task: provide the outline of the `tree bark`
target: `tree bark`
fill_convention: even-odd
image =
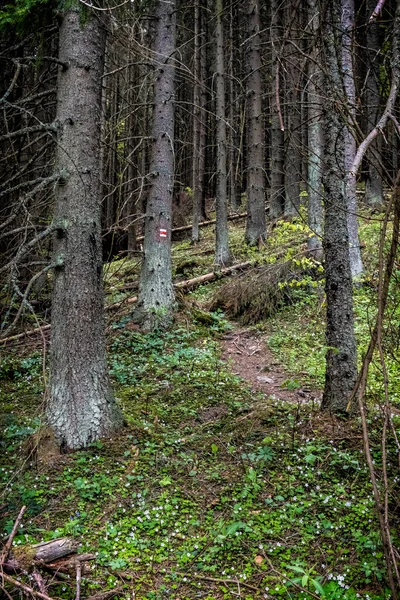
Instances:
[[[334,0],[329,8],[324,38],[326,65],[325,89],[327,90],[327,98],[325,102],[325,160],[324,187],[325,224],[324,241],[327,314],[326,341],[328,349],[326,357],[326,371],[325,384],[321,409],[336,414],[345,414],[348,400],[357,378],[356,343],[355,344],[352,290],[352,281],[350,265],[347,220],[347,206],[345,194],[345,145],[343,125],[338,108],[341,95],[341,85],[339,67],[341,60],[337,53],[337,47],[334,32],[338,30],[341,0]]]
[[[271,0],[271,25],[270,29],[271,51],[271,87],[270,100],[271,122],[271,150],[270,167],[271,175],[270,198],[270,206],[269,215],[272,220],[278,218],[283,214],[285,202],[284,187],[284,132],[283,119],[281,111],[281,84],[282,86],[280,65],[281,29],[281,4],[276,0]]]
[[[59,70],[57,105],[57,118],[61,128],[56,159],[56,169],[65,176],[55,190],[55,204],[54,223],[56,230],[53,261],[56,265],[52,303],[50,389],[47,417],[61,446],[65,449],[75,449],[85,447],[99,438],[110,434],[122,425],[122,415],[114,400],[109,381],[105,350],[103,311],[100,178],[99,174],[100,148],[101,81],[105,46],[104,28],[97,17],[90,15],[85,25],[81,25],[79,11],[71,10],[64,15],[60,30],[59,59],[69,67]]]
[[[285,161],[284,165],[285,179],[285,207],[284,212],[286,216],[297,216],[300,204],[300,187],[302,159],[301,154],[301,110],[300,83],[301,79],[300,58],[298,53],[289,42],[289,36],[287,30],[284,37],[286,37],[284,62],[286,75],[285,80],[285,114],[284,118],[285,126]],[[285,26],[295,37],[299,38],[299,7],[295,4],[295,0],[291,0],[286,3],[286,21]]]
[[[216,0],[216,71],[215,75],[216,87],[216,109],[217,129],[216,134],[217,156],[216,191],[216,252],[215,263],[221,265],[229,265],[231,261],[228,239],[227,202],[227,170],[226,147],[227,143],[226,132],[225,96],[224,45],[223,22],[222,23],[223,9],[223,0]]]
[[[346,122],[344,134],[345,149],[346,193],[348,214],[347,214],[349,238],[350,258],[351,273],[353,278],[358,277],[363,273],[363,268],[358,231],[356,185],[356,178],[351,169],[357,149],[355,136],[356,120],[356,111],[355,82],[354,78],[352,49],[353,45],[354,13],[354,0],[342,0],[341,5],[341,14],[342,36],[341,44],[342,48],[342,60],[341,60],[346,103]]]
[[[367,133],[374,127],[379,118],[380,106],[379,75],[379,70],[381,65],[380,54],[379,31],[378,25],[375,21],[369,23],[370,17],[376,6],[376,0],[366,0],[366,45],[368,56],[365,102],[365,109],[367,125],[366,129]],[[382,136],[378,136],[371,145],[371,151],[367,154],[368,164],[368,173],[366,183],[366,202],[371,206],[378,206],[383,204],[383,198],[382,175],[379,165],[382,155]]]
[[[264,128],[262,110],[262,91],[260,37],[260,11],[259,0],[250,0],[248,10],[248,46],[247,50],[248,54],[247,60],[248,72],[246,82],[248,118],[248,149],[247,158],[248,162],[247,175],[247,206],[246,241],[249,245],[255,245],[266,239],[265,200],[264,153]]]
[[[194,7],[194,79],[193,102],[193,204],[192,240],[195,244],[200,239],[199,224],[201,217],[202,193],[202,175],[200,172],[200,158],[201,150],[200,146],[201,130],[201,117],[202,107],[200,106],[201,98],[201,86],[205,84],[201,80],[201,41],[202,43],[201,33],[200,0],[195,0]]]
[[[153,142],[150,169],[151,186],[148,198],[146,212],[143,256],[138,305],[135,317],[148,329],[167,326],[171,323],[174,300],[174,291],[172,283],[171,253],[172,202],[174,179],[174,108],[175,74],[174,60],[176,25],[175,0],[158,0],[156,12],[156,33],[154,57],[156,76],[154,87],[154,104],[152,134]]]
[[[323,211],[322,201],[323,193],[322,181],[323,171],[323,101],[322,90],[323,76],[320,64],[320,50],[317,38],[320,26],[320,13],[319,0],[308,0],[308,20],[310,28],[312,49],[308,69],[308,190],[308,223],[313,235],[308,238],[307,247],[318,258],[322,258],[322,245]]]

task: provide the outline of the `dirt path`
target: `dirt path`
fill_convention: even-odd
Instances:
[[[298,403],[319,403],[320,399],[319,394],[309,388],[301,388],[292,390],[287,389],[293,379],[287,374],[268,348],[262,335],[244,328],[236,328],[224,336],[222,342],[222,359],[231,364],[233,372],[249,383],[254,391],[262,392],[267,396],[286,401]]]

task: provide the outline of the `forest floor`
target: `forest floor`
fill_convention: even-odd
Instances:
[[[348,600],[384,600],[390,597],[385,585],[385,568],[369,478],[363,455],[361,427],[358,417],[342,421],[318,412],[324,377],[324,340],[325,312],[321,268],[302,256],[308,228],[300,220],[276,225],[264,249],[246,249],[240,223],[231,227],[232,248],[236,262],[254,261],[250,270],[179,295],[179,309],[171,332],[142,333],[132,322],[132,307],[126,300],[133,292],[138,273],[138,261],[118,258],[109,264],[106,274],[107,304],[120,303],[117,310],[108,310],[108,356],[115,395],[124,412],[127,425],[113,439],[102,440],[82,452],[60,455],[45,445],[47,430],[40,425],[45,379],[43,350],[39,337],[7,346],[0,359],[0,446],[0,513],[2,537],[6,538],[22,505],[28,506],[12,549],[68,535],[79,542],[79,552],[91,552],[95,558],[83,565],[81,598],[114,590],[117,600],[195,600],[219,600],[269,598]],[[361,229],[368,272],[363,285],[355,289],[356,326],[360,355],[366,346],[375,312],[377,249],[380,220],[364,218]],[[212,269],[213,232],[205,230],[201,244],[194,249],[187,240],[173,245],[174,274],[177,280],[201,275]],[[400,407],[400,373],[397,356],[399,312],[398,287],[394,285],[386,334],[391,403]],[[379,474],[381,467],[381,419],[378,407],[382,391],[382,377],[377,364],[373,369],[368,393],[371,448]],[[57,561],[51,574],[43,574],[50,598],[76,599],[75,568],[67,561]],[[397,541],[399,482],[396,448],[389,439],[390,516]],[[394,416],[394,427],[400,428],[400,417]],[[11,584],[7,591],[16,596]]]

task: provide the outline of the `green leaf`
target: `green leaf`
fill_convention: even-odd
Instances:
[[[325,596],[325,592],[322,585],[321,584],[318,580],[314,579],[311,579],[312,583],[317,591],[319,592],[321,596]]]

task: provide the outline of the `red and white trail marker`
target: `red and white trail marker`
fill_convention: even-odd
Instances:
[[[166,238],[167,236],[167,230],[162,228],[160,228],[159,233],[160,238]]]

